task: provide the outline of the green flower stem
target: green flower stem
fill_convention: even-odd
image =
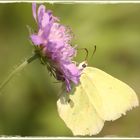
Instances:
[[[26,65],[32,62],[32,61],[37,59],[38,57],[39,59],[39,55],[36,53],[28,59],[26,60],[21,64],[12,72],[10,73],[8,77],[4,80],[0,86],[0,91],[4,88],[7,83],[11,80],[13,76],[19,72],[26,66],[28,66]]]

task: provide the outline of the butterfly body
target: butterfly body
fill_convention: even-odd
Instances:
[[[80,68],[83,69],[80,79],[80,81],[79,85],[74,88],[71,92],[67,94],[64,92],[61,96],[59,100],[57,102],[58,111],[60,116],[64,121],[66,124],[72,131],[74,135],[94,135],[100,132],[102,129],[105,121],[115,120],[126,114],[126,110],[127,111],[139,105],[138,99],[136,94],[133,89],[123,82],[119,80],[99,69],[92,67],[86,67],[82,65],[85,63],[81,63]],[[67,102],[66,97],[67,96],[73,102],[73,106],[72,106]]]

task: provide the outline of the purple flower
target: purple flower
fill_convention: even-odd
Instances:
[[[37,46],[38,49],[40,49],[40,55],[42,59],[47,66],[49,71],[53,74],[56,79],[61,81],[65,82],[66,86],[66,90],[69,92],[71,89],[71,84],[72,82],[76,84],[80,83],[79,82],[80,74],[81,73],[76,64],[72,62],[73,57],[76,56],[76,49],[71,46],[70,43],[72,36],[70,33],[70,29],[59,23],[59,19],[58,18],[53,16],[51,11],[50,10],[46,10],[44,5],[40,5],[37,11],[36,10],[36,5],[34,2],[32,5],[33,16],[38,25],[38,32],[31,35],[30,37],[34,45]]]

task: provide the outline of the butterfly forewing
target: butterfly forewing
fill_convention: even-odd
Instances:
[[[125,114],[127,110],[129,110],[133,107],[138,106],[138,99],[133,89],[123,82],[115,78],[108,74],[103,71],[96,68],[88,67],[87,66],[84,70],[82,75],[80,79],[81,80],[81,84],[86,93],[89,98],[90,102],[95,108],[99,116],[104,120],[114,120],[118,118],[123,114]]]

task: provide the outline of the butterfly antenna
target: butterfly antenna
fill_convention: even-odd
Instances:
[[[94,49],[92,54],[88,62],[90,62],[90,61],[95,53],[96,51],[96,45],[94,45]]]
[[[85,57],[84,61],[85,60],[86,61],[88,57],[88,49],[86,48],[81,48],[77,50],[84,50],[86,54]]]
[[[96,49],[96,45],[94,45],[94,49],[91,57],[93,57],[94,53],[95,55]]]
[[[86,52],[85,61],[87,60],[88,56],[88,52],[87,48],[84,48],[85,52]]]

